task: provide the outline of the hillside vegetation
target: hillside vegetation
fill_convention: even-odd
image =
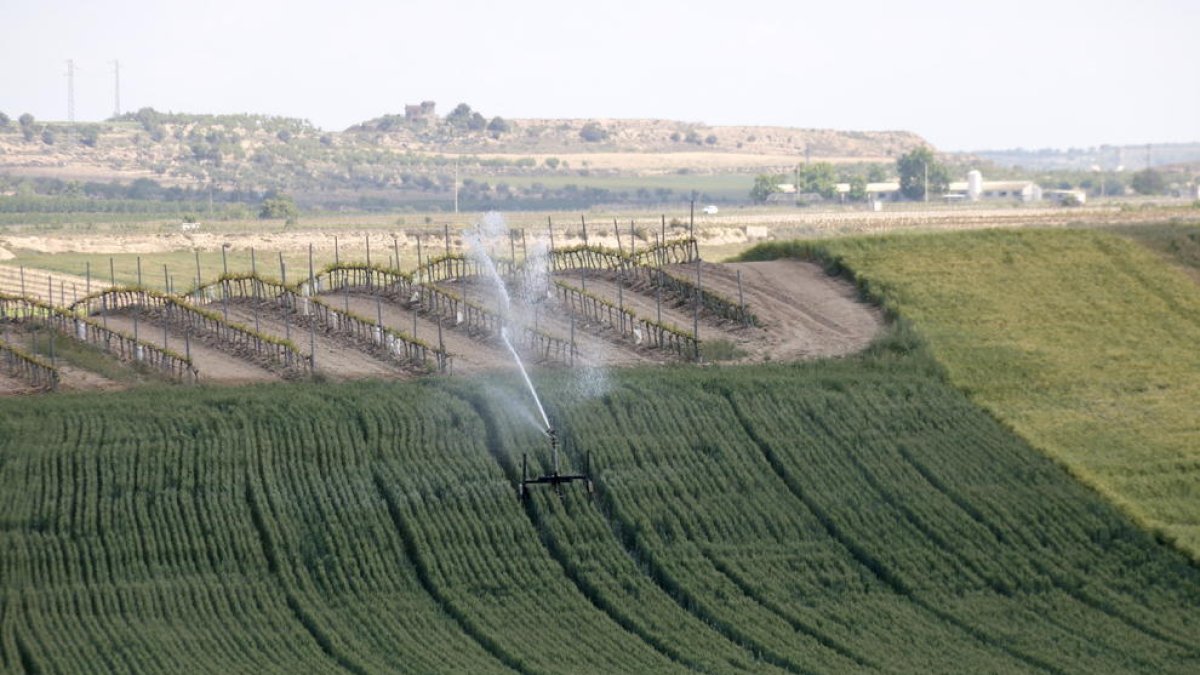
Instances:
[[[0,665],[15,672],[677,672],[1195,672],[1200,663],[1200,572],[946,385],[928,358],[901,328],[864,357],[784,367],[630,370],[589,378],[565,372],[538,379],[573,470],[590,451],[599,494],[590,503],[574,485],[560,498],[541,490],[524,506],[514,498],[522,452],[539,471],[549,459],[525,392],[512,380],[433,380],[408,384],[293,385],[226,390],[185,389],[0,401]]]
[[[718,126],[661,120],[490,119],[467,108],[411,122],[402,115],[385,115],[341,131],[321,130],[305,120],[261,115],[203,115],[161,112],[147,108],[101,123],[34,122],[27,126],[0,127],[0,212],[77,210],[159,212],[184,200],[197,206],[258,203],[266,191],[291,193],[305,205],[334,209],[453,209],[456,180],[463,208],[575,208],[598,203],[677,204],[688,200],[693,190],[716,202],[729,196],[700,182],[675,187],[671,182],[614,183],[596,180],[635,176],[746,175],[765,168],[791,167],[805,152],[817,161],[886,162],[925,142],[912,132],[866,132],[776,127]],[[8,186],[6,177],[56,179],[64,184]],[[738,183],[737,198],[743,201],[749,188]],[[134,189],[114,189],[109,181],[118,181]]]
[[[833,241],[816,247],[804,244],[759,247],[748,258],[816,254],[854,272],[866,291],[918,326],[954,383],[1013,429],[1160,535],[1200,559],[1200,428],[1196,424],[1200,393],[1200,294],[1187,275],[1126,238],[1092,231],[991,231],[942,235],[915,235]],[[1182,251],[1168,239],[1165,248]]]

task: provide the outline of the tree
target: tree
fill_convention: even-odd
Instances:
[[[471,123],[473,115],[473,111],[469,105],[465,103],[460,103],[446,116],[445,121],[452,126],[459,128],[467,128]]]
[[[29,113],[23,113],[18,119],[19,124],[25,141],[32,141],[36,133],[33,125],[35,120],[33,116]]]
[[[871,164],[868,168],[866,176],[866,181],[869,183],[885,182],[888,178],[888,174],[885,165],[877,164]]]
[[[867,180],[858,174],[849,178],[849,189],[846,197],[852,201],[865,201],[868,195],[867,188]]]
[[[295,222],[299,215],[299,211],[293,199],[289,196],[280,194],[265,198],[262,203],[259,214],[259,219],[275,219],[284,218],[288,224]]]
[[[7,128],[11,122],[11,118],[6,114],[0,111],[0,128]]]
[[[88,147],[94,148],[97,144],[99,135],[99,132],[97,128],[93,126],[89,126],[83,128],[80,134],[80,139],[82,144]]]
[[[796,189],[802,193],[812,193],[817,194],[826,199],[833,199],[836,195],[836,173],[832,164],[825,162],[819,162],[803,168],[799,172],[799,183]]]
[[[755,177],[754,185],[750,193],[751,199],[756,203],[765,203],[771,194],[778,192],[782,177],[777,175],[761,174]]]
[[[496,116],[487,124],[487,129],[493,136],[498,138],[501,134],[509,132],[511,129],[511,125],[505,120],[502,117]]]
[[[51,129],[47,128],[42,131],[41,138],[42,142],[47,145],[53,145],[56,141],[56,135]]]
[[[900,190],[903,196],[910,200],[918,201],[926,199],[926,179],[930,194],[943,194],[948,187],[949,177],[947,168],[936,160],[931,149],[923,146],[901,156],[897,161],[897,168],[900,178]]]
[[[598,122],[589,122],[581,129],[580,134],[581,138],[587,142],[597,142],[602,141],[608,138],[608,131],[603,128]]]
[[[1166,189],[1166,182],[1161,173],[1151,168],[1147,168],[1132,175],[1130,186],[1139,194],[1144,195],[1155,195],[1160,194]]]

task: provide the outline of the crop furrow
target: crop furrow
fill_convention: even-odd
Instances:
[[[265,522],[262,509],[255,497],[251,478],[247,469],[245,497],[250,510],[251,519],[268,563],[268,569],[275,583],[285,597],[285,601],[294,618],[313,639],[321,651],[338,665],[348,671],[361,674],[366,673],[363,668],[338,651],[313,619],[303,608],[293,593],[284,588],[280,575],[278,555]]]
[[[1155,639],[1196,653],[1197,646],[1178,639],[1118,610],[1109,603],[1078,589],[1076,585],[1070,583],[1060,574],[1052,570],[1035,557],[1030,557],[1029,561],[1039,573],[1051,580],[1057,588],[1073,599],[1090,608],[1123,623],[1133,629]],[[990,531],[999,543],[1005,541],[1005,533],[985,517],[959,494],[948,487],[921,462],[902,444],[897,444],[897,451],[931,487],[942,495],[957,508],[973,520]]]
[[[718,571],[741,591],[746,596],[786,622],[796,631],[811,637],[823,646],[866,668],[881,670],[881,666],[858,654],[838,641],[812,626],[795,618],[783,608],[771,601],[763,594],[756,591],[752,586],[727,564],[719,560],[708,551],[704,551],[704,556],[713,566]]]
[[[14,629],[13,634],[14,645],[18,654],[18,659],[23,670],[30,675],[35,675],[42,672],[28,647],[21,638],[19,631]]]
[[[592,605],[623,629],[669,659],[693,670],[698,670],[697,664],[682,653],[643,630],[625,613],[604,598],[600,590],[586,580],[555,539],[548,524],[544,522],[533,499],[526,499],[523,510],[538,535],[543,547],[558,564],[566,576]],[[515,484],[519,479],[516,468],[507,453],[503,451],[502,443],[494,418],[478,398],[468,396],[463,398],[474,410],[484,423],[486,435],[486,443],[490,454],[500,466],[509,480]]]
[[[1053,673],[1064,673],[1060,668],[1039,658],[1016,650],[990,635],[947,612],[937,608],[918,596],[910,586],[885,564],[856,542],[837,524],[827,511],[796,486],[769,443],[758,434],[729,391],[724,393],[746,435],[753,441],[778,477],[792,494],[816,517],[830,537],[839,543],[859,563],[895,592],[903,596],[915,605],[984,644],[1003,652],[1012,658],[1034,668]]]
[[[420,556],[413,532],[404,519],[382,476],[375,469],[373,476],[376,488],[387,509],[393,523],[402,540],[405,553],[417,575],[418,580],[422,588],[448,616],[452,618],[463,632],[474,641],[487,653],[514,671],[527,673],[531,672],[520,660],[508,652],[488,636],[443,594],[438,590],[431,577],[427,562]]]

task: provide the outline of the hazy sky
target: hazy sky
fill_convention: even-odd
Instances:
[[[145,107],[182,112],[254,112],[307,118],[322,128],[336,130],[425,99],[435,100],[443,114],[462,101],[488,116],[663,118],[715,124],[756,124],[853,130],[903,129],[918,132],[942,150],[1055,147],[1200,140],[1200,0],[1061,0],[981,2],[824,1],[567,2],[562,0],[333,2],[277,1],[0,0],[0,110],[14,118],[25,111],[48,120],[67,120],[66,59],[76,62],[76,120],[101,120],[114,111],[113,59],[121,61],[121,109]]]

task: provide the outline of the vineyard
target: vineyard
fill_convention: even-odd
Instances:
[[[613,371],[605,381],[585,383],[575,371],[545,371],[538,381],[573,467],[591,451],[598,495],[590,502],[581,491],[539,492],[523,505],[513,491],[523,452],[537,465],[548,461],[544,439],[528,419],[527,393],[511,377],[447,378],[407,383],[288,384],[234,389],[184,388],[0,401],[0,665],[12,672],[737,672],[1194,672],[1200,663],[1200,572],[944,384],[934,364],[902,327],[860,357],[787,366]]]
[[[391,266],[402,257],[397,240],[386,264],[372,263],[369,238],[364,261],[338,259],[318,270],[310,246],[307,269],[289,269],[281,252],[277,267],[250,251],[250,271],[224,271],[215,279],[204,281],[197,253],[193,286],[177,289],[178,276],[164,264],[156,287],[137,257],[133,284],[120,284],[113,260],[107,260],[107,280],[94,276],[90,261],[78,279],[57,278],[29,268],[9,269],[0,317],[10,328],[48,327],[132,367],[155,369],[173,381],[237,383],[316,377],[327,380],[405,378],[428,373],[477,373],[510,367],[511,360],[501,336],[506,333],[523,356],[532,363],[586,367],[714,360],[791,359],[852,353],[864,347],[882,325],[878,313],[857,301],[852,288],[808,264],[731,266],[701,262],[694,237],[668,238],[665,221],[651,244],[638,245],[633,227],[624,237],[614,224],[615,248],[589,243],[585,220],[582,242],[554,248],[554,227],[547,227],[548,243],[507,227],[473,249],[453,250],[448,228],[423,256],[421,236],[416,239],[416,267],[406,271]],[[9,372],[42,388],[49,377],[33,363],[11,355]],[[78,378],[67,378],[64,389],[78,389]],[[461,247],[471,232],[455,237]]]

